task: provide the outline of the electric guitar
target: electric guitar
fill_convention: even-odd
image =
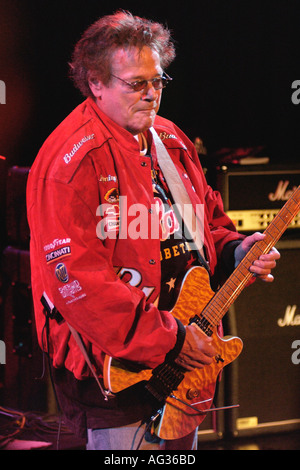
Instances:
[[[231,336],[220,338],[216,330],[221,320],[253,275],[249,269],[254,260],[258,259],[260,255],[268,253],[277,242],[300,209],[300,185],[273,220],[265,231],[265,239],[255,243],[222,287],[215,293],[211,290],[208,272],[203,267],[194,267],[189,270],[183,280],[178,298],[171,313],[185,325],[194,322],[207,336],[213,336],[213,342],[216,352],[213,363],[203,368],[185,372],[175,363],[165,363],[153,370],[149,369],[140,369],[134,364],[121,363],[106,355],[104,367],[104,386],[114,394],[128,387],[144,380],[146,388],[157,398],[162,402],[161,416],[156,431],[157,435],[163,439],[176,439],[187,435],[199,426],[212,406],[217,379],[223,367],[235,360],[242,350],[243,344],[240,338]]]

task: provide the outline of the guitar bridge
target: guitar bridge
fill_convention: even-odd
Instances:
[[[147,383],[145,387],[158,401],[163,402],[167,399],[174,390],[176,390],[179,385],[184,378],[184,374],[181,368],[174,363],[163,363],[152,371],[152,375],[150,379]]]

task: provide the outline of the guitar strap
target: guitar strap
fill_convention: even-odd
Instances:
[[[66,322],[78,346],[86,361],[86,362],[90,369],[105,400],[108,400],[108,398],[114,396],[108,391],[104,390],[102,386],[94,368],[91,362],[84,344],[80,335],[68,322]],[[47,320],[52,319],[56,320],[59,323],[64,320],[63,318],[45,292],[44,291],[41,300]]]
[[[158,163],[166,180],[169,189],[175,202],[177,216],[179,214],[185,225],[190,241],[192,238],[200,261],[206,268],[209,271],[205,257],[203,247],[204,230],[203,221],[203,217],[204,213],[200,210],[200,214],[196,214],[194,210],[187,191],[177,170],[162,141],[153,127],[150,130],[152,134],[154,143],[156,150]]]
[[[84,357],[86,362],[90,369],[105,400],[107,401],[109,397],[110,397],[114,396],[110,392],[104,389],[103,388],[98,377],[94,368],[91,362],[84,344],[80,335],[68,322],[67,324],[80,350]]]

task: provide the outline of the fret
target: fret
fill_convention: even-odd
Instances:
[[[273,236],[273,235],[270,231],[266,231],[267,238],[268,237],[272,239],[272,240],[276,242],[277,240],[277,236]],[[272,228],[275,228],[275,224],[274,227]]]
[[[214,319],[215,321],[215,311],[217,311],[217,308],[212,304],[208,304],[208,305],[205,311],[205,315],[202,315],[203,318],[205,318],[205,320],[209,322],[210,326],[215,326]]]
[[[273,238],[278,239],[280,237],[281,233],[276,224],[275,222],[274,225],[272,227],[273,230],[278,230],[278,234]],[[270,234],[268,229],[266,229],[266,233],[269,235],[272,235]]]
[[[277,225],[276,226],[282,234],[286,226],[286,221],[284,217],[281,213],[278,213],[276,217],[277,217],[276,222]]]
[[[228,300],[228,294],[229,293],[225,292],[225,288],[224,290],[220,290],[217,297],[219,301],[219,297],[220,299],[221,307],[223,303],[224,305]]]

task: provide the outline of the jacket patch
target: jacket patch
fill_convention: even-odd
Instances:
[[[117,176],[115,176],[109,175],[105,177],[106,176],[100,175],[99,182],[109,182],[113,181],[113,182],[117,183],[117,180],[118,182]]]
[[[82,288],[78,280],[74,280],[68,284],[58,289],[63,298],[70,297],[74,297],[74,295],[78,292],[82,290]]]
[[[69,276],[66,267],[63,263],[60,263],[56,265],[55,270],[55,274],[57,278],[60,282],[67,283],[69,280]]]
[[[169,134],[165,132],[161,132],[159,135],[159,136],[162,141],[166,139],[176,139],[176,136],[173,134]]]
[[[107,191],[104,197],[104,199],[108,202],[113,204],[118,202],[119,200],[119,192],[117,188],[112,188],[108,191]]]
[[[66,246],[61,248],[50,252],[51,253],[46,254],[46,262],[49,263],[63,257],[67,256],[71,254],[71,248],[70,246]]]
[[[71,160],[76,153],[82,146],[84,143],[95,138],[95,134],[90,134],[92,135],[85,136],[77,143],[75,143],[71,151],[70,152],[65,154],[63,158],[66,164],[69,164]]]
[[[70,238],[58,239],[56,238],[50,243],[44,246],[44,251],[53,250],[54,250],[58,247],[63,245],[68,244],[72,241],[71,240]]]

